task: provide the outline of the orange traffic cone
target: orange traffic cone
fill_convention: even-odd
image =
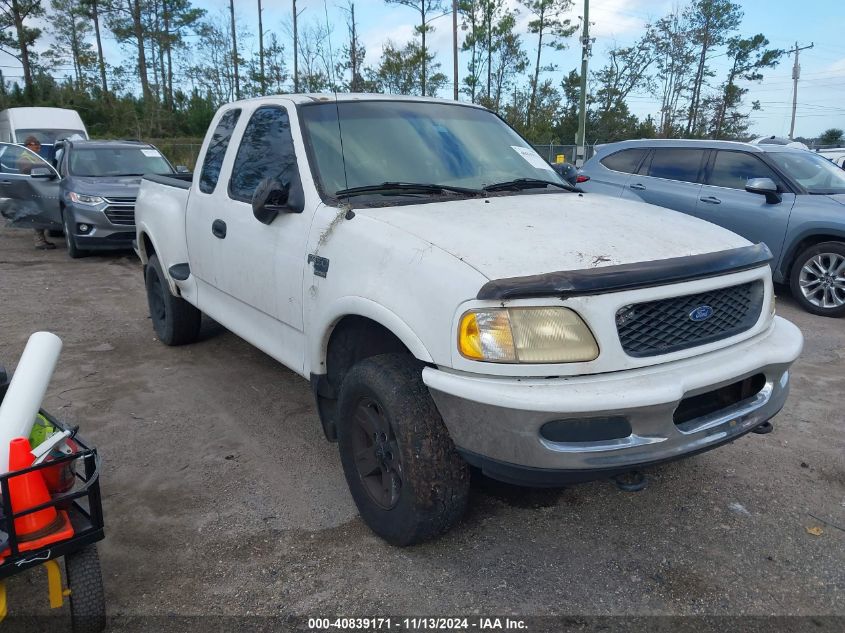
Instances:
[[[57,511],[55,507],[49,507],[15,519],[14,527],[20,551],[36,549],[54,542],[72,537],[74,532],[66,513],[62,511]],[[8,478],[8,485],[13,513],[18,513],[30,508],[49,502],[51,498],[40,471],[33,471],[25,474]],[[34,460],[29,442],[25,437],[20,437],[10,440],[9,457],[10,473],[30,467]],[[2,553],[3,557],[8,554],[7,550]]]

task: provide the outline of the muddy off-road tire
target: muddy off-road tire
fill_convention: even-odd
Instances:
[[[200,330],[202,313],[196,308],[181,298],[171,294],[157,256],[153,255],[149,258],[145,273],[145,282],[150,313],[155,331],[161,341],[169,346],[174,346],[192,343],[196,341]]]
[[[83,549],[66,555],[65,564],[68,586],[71,592],[69,597],[72,628],[73,633],[99,633],[105,629],[106,621],[105,601],[101,570],[96,545],[89,545]]]
[[[421,375],[422,364],[408,354],[385,354],[366,359],[355,365],[343,379],[338,402],[339,448],[342,465],[352,496],[365,523],[378,535],[392,545],[407,546],[433,538],[447,531],[459,521],[465,510],[469,489],[470,476],[468,466],[458,454]]]

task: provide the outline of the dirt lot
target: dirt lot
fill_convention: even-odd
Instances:
[[[12,370],[31,331],[50,330],[64,339],[64,350],[44,406],[55,415],[82,426],[83,434],[101,450],[107,539],[99,545],[113,630],[158,630],[162,627],[126,616],[223,615],[323,616],[496,614],[543,615],[845,615],[845,321],[808,316],[779,288],[779,313],[800,325],[807,339],[804,354],[793,370],[792,396],[768,436],[750,435],[726,447],[650,471],[650,486],[641,493],[622,493],[607,481],[552,491],[515,490],[480,479],[474,483],[469,512],[458,528],[438,541],[409,549],[394,549],[373,536],[359,519],[346,488],[335,447],[323,440],[308,383],[211,321],[205,324],[201,343],[170,349],[156,342],[147,312],[139,262],[131,252],[71,261],[63,251],[35,252],[28,231],[0,230],[0,361]],[[44,574],[35,569],[8,582],[11,613],[48,613]]]

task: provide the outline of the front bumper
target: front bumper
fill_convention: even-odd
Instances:
[[[584,480],[628,470],[706,450],[739,437],[773,417],[783,406],[788,395],[789,381],[788,368],[801,352],[804,340],[798,327],[776,316],[772,326],[760,335],[724,349],[669,363],[632,370],[566,378],[493,378],[426,368],[422,375],[458,449],[473,463],[482,467],[495,477],[540,485],[569,479]],[[754,396],[677,425],[672,417],[683,399],[706,393],[758,374],[765,376],[765,386]],[[548,422],[558,420],[579,420],[610,417],[627,419],[632,432],[626,437],[594,441],[554,442],[541,435],[540,428]]]
[[[72,225],[74,241],[79,248],[85,250],[120,250],[132,248],[132,242],[136,236],[135,226],[127,224],[114,224],[109,220],[104,211],[107,205],[101,205],[101,207],[94,207],[70,204],[65,210],[65,214],[70,213],[69,220]],[[77,228],[79,224],[86,224],[91,227],[87,233],[80,233]]]

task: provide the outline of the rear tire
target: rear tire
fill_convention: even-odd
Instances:
[[[447,531],[459,521],[466,508],[470,480],[469,467],[458,454],[439,413],[422,379],[420,362],[408,354],[385,354],[366,359],[355,365],[343,379],[338,402],[338,440],[342,466],[353,498],[365,523],[379,536],[392,545],[407,546],[433,538]]]
[[[810,247],[798,254],[792,266],[789,283],[792,295],[805,310],[813,314],[829,317],[845,317],[845,242],[825,242]]]
[[[77,259],[85,256],[87,253],[77,247],[72,230],[72,222],[71,213],[66,210],[62,212],[62,220],[64,231],[65,242],[68,256],[73,259]]]
[[[65,558],[65,564],[68,586],[71,592],[69,598],[71,615],[72,631],[76,633],[99,633],[105,629],[106,621],[105,599],[98,553],[95,545],[90,545],[81,550],[67,554]]]
[[[145,282],[150,313],[155,331],[161,341],[168,346],[174,346],[187,344],[195,342],[199,335],[202,313],[196,308],[183,299],[172,295],[156,254],[149,257],[145,272]]]

